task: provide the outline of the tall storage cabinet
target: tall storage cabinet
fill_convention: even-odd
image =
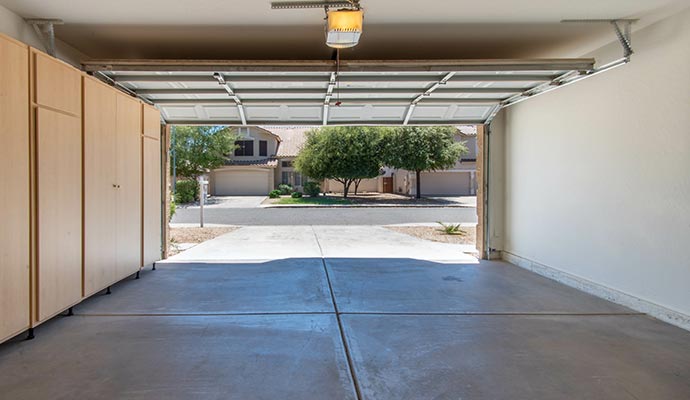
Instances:
[[[84,77],[84,296],[89,296],[138,271],[141,265],[141,154],[139,142],[142,128],[141,103],[90,77]]]
[[[34,305],[34,323],[41,323],[80,301],[82,297],[82,206],[82,169],[81,72],[66,64],[47,55],[32,49],[31,54],[33,80],[32,91],[34,178],[34,202],[36,209],[34,225],[36,247],[33,273]]]
[[[162,206],[161,161],[160,124],[160,112],[153,107],[143,104],[142,166],[143,176],[143,194],[142,198],[143,206],[143,243],[142,247],[143,265],[148,265],[160,260],[162,256]]]
[[[117,197],[117,128],[116,123],[117,95],[113,89],[93,78],[84,77],[84,296],[89,296],[118,280],[115,266],[117,254],[116,242],[117,234],[115,227],[117,223],[116,213]]]
[[[117,272],[119,280],[138,271],[142,266],[141,253],[141,212],[141,148],[140,142],[142,127],[142,111],[140,102],[124,94],[118,93],[117,102],[117,138],[118,142],[117,151],[118,192],[117,199]]]
[[[0,342],[28,328],[30,324],[30,188],[29,131],[29,50],[27,46],[4,36],[0,35],[0,120],[3,124],[0,133],[0,181],[4,187],[0,190],[0,268]]]

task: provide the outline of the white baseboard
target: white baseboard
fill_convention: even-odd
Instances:
[[[664,307],[656,304],[599,284],[590,281],[559,270],[555,268],[530,260],[504,250],[502,253],[503,260],[522,268],[590,294],[646,314],[653,317],[686,330],[690,330],[690,316]]]

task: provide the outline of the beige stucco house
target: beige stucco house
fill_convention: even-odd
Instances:
[[[454,167],[447,170],[423,172],[421,176],[421,184],[422,194],[426,196],[463,196],[476,195],[477,185],[476,172],[477,143],[475,126],[459,126],[454,139],[458,142],[464,142],[468,150],[457,162]],[[384,168],[380,177],[363,180],[359,187],[359,192],[370,192],[393,193],[409,195],[416,195],[416,177],[414,172],[400,169]],[[328,179],[324,184],[323,191],[342,192],[342,183]]]
[[[293,169],[292,163],[300,148],[307,129],[301,128],[267,127],[241,127],[234,130],[240,137],[236,143],[239,147],[229,156],[225,166],[212,171],[209,175],[209,193],[218,196],[245,195],[265,195],[282,183],[290,184],[297,190],[301,190],[303,184],[301,175]]]
[[[306,132],[311,128],[301,127],[276,127],[262,126],[235,128],[241,139],[237,140],[238,149],[229,157],[226,166],[210,172],[209,187],[210,194],[218,196],[239,195],[265,195],[282,183],[290,184],[294,188],[301,191],[305,180],[303,176],[294,169],[293,163],[304,143]],[[460,126],[454,139],[467,145],[468,153],[463,155],[453,168],[447,170],[424,172],[421,176],[422,194],[428,196],[476,195],[476,159],[477,149],[475,126]],[[380,177],[363,180],[359,187],[359,192],[382,192],[415,195],[416,184],[414,172],[398,169],[384,168]],[[321,185],[324,192],[342,192],[342,184],[332,180],[328,180]]]

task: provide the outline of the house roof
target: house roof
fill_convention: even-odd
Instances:
[[[278,146],[276,157],[281,158],[296,157],[304,144],[306,139],[306,132],[313,128],[310,127],[260,127],[280,137],[281,140]]]
[[[457,126],[458,131],[462,134],[468,136],[476,136],[477,134],[477,129],[476,125],[460,125],[462,126]]]
[[[226,166],[247,166],[260,167],[275,168],[278,164],[278,160],[275,158],[263,158],[265,159],[243,160],[235,160],[231,159],[226,162]]]

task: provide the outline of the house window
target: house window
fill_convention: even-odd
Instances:
[[[268,142],[264,140],[260,140],[259,143],[259,156],[267,156],[268,150]]]
[[[254,140],[242,140],[240,141],[236,141],[235,144],[237,147],[234,154],[236,156],[254,156]]]
[[[287,172],[283,171],[281,177],[281,183],[284,184],[290,184],[290,172]]]
[[[293,166],[293,162],[291,161],[282,161],[281,164],[282,167],[287,168],[291,168]]]
[[[295,173],[294,176],[294,186],[302,186],[302,177],[300,173]]]

